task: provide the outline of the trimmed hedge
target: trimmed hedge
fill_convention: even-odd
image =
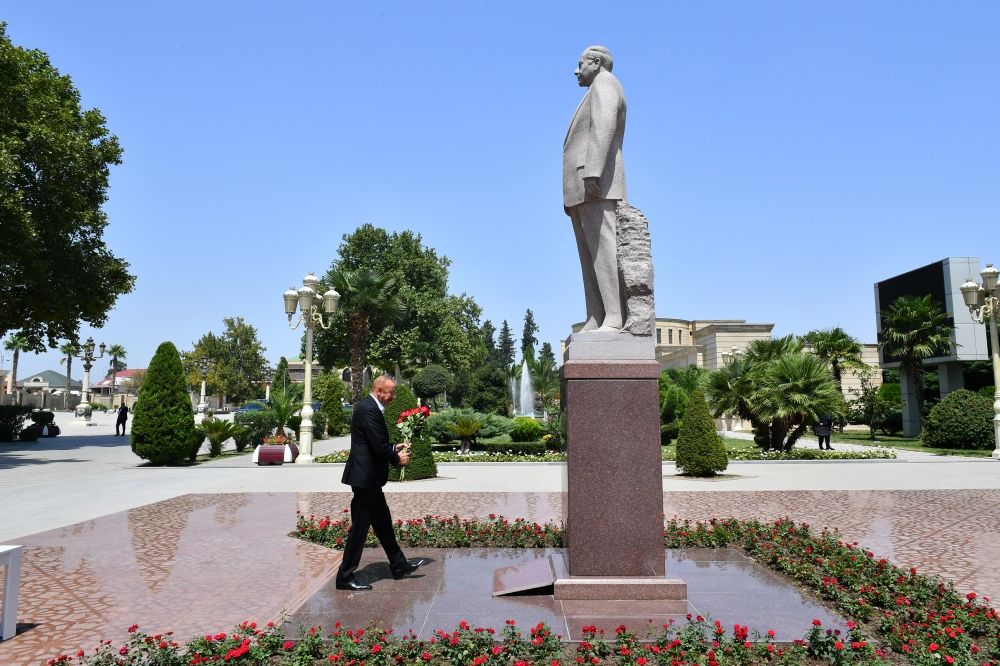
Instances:
[[[389,433],[390,442],[394,444],[403,442],[403,436],[396,424],[402,412],[417,407],[417,401],[412,391],[405,384],[397,384],[394,398],[389,404],[385,406],[384,417]]]
[[[685,474],[699,477],[712,476],[728,467],[728,459],[723,441],[717,432],[703,393],[699,388],[692,392],[678,436],[676,467]]]
[[[993,410],[993,401],[966,389],[959,389],[949,394],[932,408],[924,423],[922,438],[923,443],[930,447],[952,449],[985,449],[994,447]]]
[[[520,416],[513,419],[513,427],[510,432],[510,437],[513,442],[533,442],[539,440],[543,434],[543,428],[533,417],[525,416]]]
[[[193,408],[188,395],[181,358],[174,344],[168,341],[160,345],[150,363],[136,404],[131,433],[131,448],[135,454],[155,465],[177,465],[189,457],[192,444],[196,437]]]
[[[278,424],[278,419],[275,413],[268,409],[254,411],[239,412],[234,415],[234,422],[244,427],[247,432],[244,445],[253,448],[260,444],[264,438],[273,434]],[[238,448],[241,440],[237,440]]]
[[[20,434],[25,420],[32,411],[32,407],[17,405],[0,405],[0,441],[10,442],[18,440]]]

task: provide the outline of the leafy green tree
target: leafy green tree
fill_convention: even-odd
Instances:
[[[220,336],[210,332],[204,335],[195,345],[193,350],[183,355],[187,382],[192,389],[200,390],[201,372],[198,360],[205,359],[209,361],[205,389],[212,394],[224,394],[233,402],[240,404],[258,396],[265,381],[265,369],[268,364],[263,352],[267,350],[259,340],[256,329],[239,316],[223,318],[224,330]]]
[[[64,358],[60,359],[60,364],[66,364],[66,381],[64,395],[64,409],[68,408],[68,403],[71,385],[71,370],[73,358],[80,353],[81,349],[79,344],[73,340],[69,340],[59,346],[59,351],[64,354]]]
[[[81,110],[80,93],[69,78],[53,67],[44,51],[16,47],[6,34],[6,24],[0,22],[0,183],[0,219],[4,228],[0,236],[0,319],[0,336],[13,329],[20,332],[29,350],[41,351],[46,345],[55,349],[60,338],[76,339],[82,320],[100,329],[119,295],[131,292],[136,278],[128,272],[128,264],[108,251],[102,236],[108,220],[102,207],[106,200],[110,165],[121,163],[121,150],[116,137],[109,133],[99,110]]]
[[[922,427],[924,419],[925,389],[923,359],[949,353],[952,347],[952,336],[954,329],[942,308],[928,295],[921,297],[899,297],[888,309],[881,311],[883,358],[899,359],[902,369],[908,371],[914,382],[917,407]]]
[[[468,397],[465,402],[477,412],[507,416],[510,411],[509,381],[506,369],[497,362],[488,362],[474,372],[470,386]]]
[[[722,439],[716,431],[714,422],[710,414],[703,391],[699,387],[692,394],[678,435],[676,457],[676,467],[684,474],[697,477],[714,476],[728,467],[728,459]]]
[[[12,391],[16,392],[17,373],[20,353],[33,350],[26,336],[19,333],[11,335],[8,339],[4,341],[4,350],[13,352],[10,385]]]
[[[341,378],[339,374],[334,372],[323,372],[313,378],[312,390],[314,399],[319,400],[321,404],[321,411],[325,415],[331,435],[340,435],[344,429],[344,415],[341,401],[349,396],[349,387]]]
[[[112,395],[114,395],[116,390],[116,385],[117,373],[127,367],[124,362],[127,357],[127,352],[123,346],[119,344],[111,344],[107,349],[106,353],[112,357],[109,366],[108,375],[112,376]]]
[[[435,364],[429,364],[417,373],[411,383],[411,387],[415,395],[424,401],[431,400],[434,410],[438,409],[436,397],[450,391],[454,381],[453,375],[445,367]]]
[[[131,433],[131,448],[136,455],[156,465],[177,465],[187,458],[192,447],[197,441],[192,405],[187,392],[180,356],[172,342],[164,342],[158,348],[148,367],[145,384],[136,404]]]
[[[515,356],[515,341],[512,335],[510,327],[507,321],[503,320],[499,335],[498,346],[498,352],[501,365],[508,367],[513,364]]]
[[[860,422],[869,426],[869,439],[875,440],[875,432],[892,414],[894,406],[890,400],[883,396],[880,387],[872,386],[872,377],[875,371],[866,366],[859,373],[860,388],[850,388],[848,392],[857,397],[849,404],[851,422]]]
[[[437,255],[436,251],[423,245],[421,236],[410,231],[389,234],[386,230],[367,224],[344,236],[335,259],[323,279],[324,284],[336,286],[335,274],[366,270],[393,280],[391,297],[406,308],[406,318],[395,318],[391,312],[372,312],[369,316],[370,338],[366,344],[365,357],[372,366],[397,370],[397,376],[409,377],[418,368],[430,363],[442,364],[455,371],[472,368],[473,347],[480,339],[479,317],[482,311],[470,296],[448,294],[448,258]],[[350,365],[352,351],[347,314],[343,298],[330,330],[317,331],[314,344],[316,357],[323,366],[329,368]]]
[[[805,334],[802,339],[808,345],[812,347],[812,352],[829,363],[836,384],[842,391],[842,374],[844,369],[852,368],[857,369],[865,367],[862,357],[862,348],[858,341],[839,327],[827,329],[813,330]]]
[[[533,358],[535,354],[535,346],[537,339],[534,334],[538,332],[538,327],[534,320],[534,317],[531,309],[527,309],[525,314],[524,319],[521,343],[522,359]]]

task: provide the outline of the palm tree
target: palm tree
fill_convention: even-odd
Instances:
[[[4,343],[4,349],[13,352],[10,385],[11,391],[16,393],[17,370],[19,361],[19,356],[21,352],[26,352],[31,350],[26,338],[21,334],[12,334]]]
[[[560,396],[561,381],[559,375],[559,370],[553,359],[541,356],[536,359],[528,355],[526,359],[534,390],[542,399],[543,408],[547,411],[552,410]]]
[[[127,357],[127,352],[123,346],[119,344],[112,344],[107,348],[107,352],[112,358],[110,365],[112,377],[112,398],[115,394],[116,388],[116,377],[119,370],[125,369],[126,365],[122,363]]]
[[[776,339],[752,341],[747,347],[746,352],[709,376],[707,391],[715,416],[734,415],[750,422],[754,430],[755,443],[764,450],[789,450],[809,425],[815,424],[823,414],[840,414],[843,410],[843,400],[827,363],[815,355],[804,353],[802,341],[790,336]]]
[[[789,451],[808,426],[816,424],[823,415],[843,413],[844,400],[826,361],[812,354],[798,352],[784,354],[768,363],[759,375],[750,400],[754,412],[757,417],[770,422],[771,449]]]
[[[367,349],[369,338],[369,320],[374,316],[381,315],[390,320],[395,321],[401,319],[407,312],[405,305],[396,297],[397,283],[391,275],[378,273],[369,269],[361,269],[353,271],[337,271],[332,274],[334,288],[341,294],[340,307],[345,310],[347,322],[347,333],[351,370],[352,395],[355,403],[362,397],[363,370],[367,362]]]
[[[903,371],[908,373],[913,380],[918,413],[922,427],[925,401],[923,359],[951,351],[954,326],[948,323],[946,312],[928,295],[921,297],[900,296],[887,310],[880,311],[882,323],[882,347],[884,360],[899,360]]]
[[[70,340],[62,344],[58,348],[61,353],[65,354],[65,358],[60,359],[60,364],[65,363],[67,371],[64,398],[64,409],[68,409],[68,402],[71,384],[71,371],[72,361],[75,356],[80,353],[81,349],[78,343]]]
[[[811,346],[815,354],[829,363],[837,386],[842,389],[842,370],[848,368],[858,368],[864,365],[861,354],[861,347],[857,340],[848,334],[840,326],[828,329],[812,330],[805,334],[802,339],[806,344]]]
[[[483,417],[477,414],[469,415],[463,414],[456,417],[455,421],[447,426],[450,432],[460,439],[460,454],[469,454],[470,446],[475,444],[477,436],[479,432],[485,424]]]

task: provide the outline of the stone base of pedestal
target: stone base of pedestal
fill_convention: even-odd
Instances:
[[[687,584],[679,579],[671,579],[664,576],[573,576],[568,573],[564,557],[555,554],[550,558],[555,577],[553,584],[554,598],[560,600],[596,601],[605,600],[632,600],[677,602],[678,612],[685,612],[687,597]],[[662,544],[659,554],[662,561]]]
[[[659,423],[658,363],[654,360],[617,361],[607,360],[568,360],[563,367],[563,390],[567,436],[567,505],[566,516],[568,573],[574,576],[596,576],[613,578],[664,577],[662,468]]]

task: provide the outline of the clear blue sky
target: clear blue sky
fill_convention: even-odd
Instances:
[[[629,105],[624,154],[630,199],[651,221],[658,315],[691,319],[735,318],[774,323],[776,335],[839,325],[866,343],[875,339],[873,282],[948,256],[976,256],[1000,263],[1000,7],[996,2],[503,2],[98,2],[4,2],[2,17],[15,44],[43,49],[80,89],[84,106],[102,109],[124,149],[124,164],[113,169],[106,242],[139,275],[135,292],[120,299],[103,331],[81,330],[82,337],[126,346],[129,367],[145,367],[161,340],[187,350],[206,331],[222,331],[222,317],[240,315],[257,328],[270,358],[298,355],[300,333],[287,330],[280,294],[309,271],[326,271],[343,236],[367,221],[390,230],[412,229],[452,262],[450,288],[473,296],[496,325],[506,318],[518,337],[526,307],[534,311],[542,340],[557,345],[583,313],[582,286],[572,231],[561,206],[561,143],[582,92],[572,75],[580,50],[595,42],[610,47]],[[23,358],[19,376],[58,367],[58,353]]]

